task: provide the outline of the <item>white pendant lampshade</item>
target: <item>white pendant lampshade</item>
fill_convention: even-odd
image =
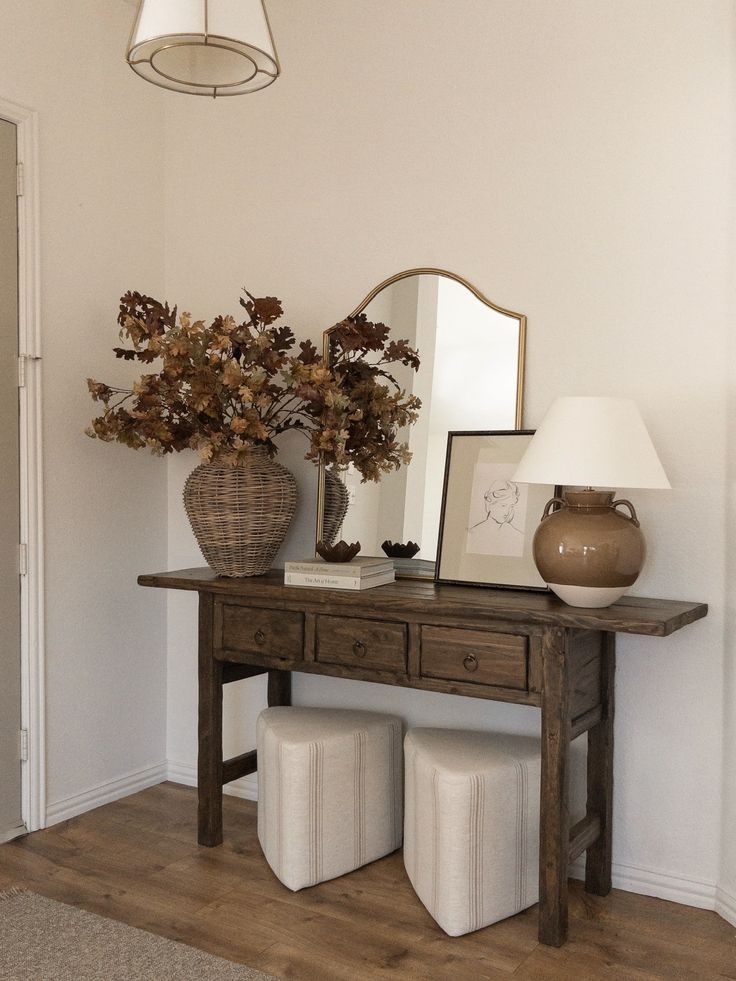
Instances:
[[[140,76],[164,88],[191,94],[215,97],[248,93],[266,87],[278,77],[280,69],[263,0],[141,0],[127,55],[128,63]]]

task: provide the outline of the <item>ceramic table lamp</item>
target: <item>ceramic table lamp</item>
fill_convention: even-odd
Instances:
[[[614,500],[615,493],[606,488],[667,488],[671,487],[635,403],[628,399],[600,397],[565,397],[555,400],[517,467],[513,479],[518,482],[564,485],[581,490],[565,490],[562,499],[555,498],[547,504],[533,542],[534,560],[543,579],[562,600],[574,606],[593,608],[606,607],[620,598],[637,579],[645,557],[645,543],[633,505],[627,500]],[[617,509],[626,508],[628,515]]]

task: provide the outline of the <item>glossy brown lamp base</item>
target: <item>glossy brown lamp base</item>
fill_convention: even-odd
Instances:
[[[645,557],[645,543],[633,505],[625,500],[614,501],[614,492],[587,490],[566,491],[561,499],[555,498],[547,504],[534,538],[533,549],[535,561],[540,574],[552,590],[568,604],[586,608],[604,608],[620,598],[637,579]],[[630,516],[624,515],[616,509],[623,506],[629,509]],[[558,510],[550,511],[555,504]]]
[[[625,594],[629,587],[595,587],[548,583],[549,588],[562,600],[569,605],[582,608],[602,608],[610,606]]]

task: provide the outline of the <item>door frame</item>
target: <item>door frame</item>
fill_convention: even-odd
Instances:
[[[33,109],[0,98],[0,118],[15,124],[17,132],[17,158],[23,174],[18,199],[18,274],[19,354],[25,356],[18,365],[26,383],[19,386],[20,486],[20,537],[25,549],[25,574],[21,574],[21,727],[27,734],[27,758],[22,765],[22,818],[28,831],[38,830],[46,824],[45,658],[44,603],[42,440],[42,399],[40,305],[38,187],[38,115]]]

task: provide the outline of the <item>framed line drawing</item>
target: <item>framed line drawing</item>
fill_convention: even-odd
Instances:
[[[483,431],[479,432],[449,432],[448,439],[435,578],[439,583],[487,586],[547,591],[547,587],[536,568],[532,552],[532,541],[546,502],[560,492],[555,486],[517,483],[511,478],[535,431]]]

